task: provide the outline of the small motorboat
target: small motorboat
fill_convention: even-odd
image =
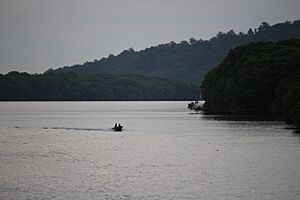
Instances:
[[[117,132],[121,132],[123,128],[124,127],[119,124],[118,126],[115,125],[112,129]]]

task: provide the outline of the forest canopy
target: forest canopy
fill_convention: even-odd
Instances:
[[[281,41],[276,43],[268,42],[263,42],[253,43],[230,50],[229,54],[217,68],[211,70],[206,76],[201,86],[202,96],[205,99],[204,112],[208,114],[276,114],[283,115],[285,120],[290,123],[300,127],[300,40],[296,39],[289,39],[291,40]]]
[[[258,28],[250,29],[245,33],[242,32],[236,33],[233,29],[226,32],[220,32],[209,40],[206,40],[190,38],[189,41],[182,41],[178,43],[173,41],[148,48],[140,51],[135,51],[132,47],[116,55],[111,54],[107,57],[80,65],[75,65],[70,67],[66,66],[55,70],[49,69],[56,73],[74,72],[78,74],[94,74],[98,73],[105,74],[114,74],[131,73],[149,76],[155,76],[175,80],[183,81],[187,83],[199,86],[208,71],[220,64],[230,49],[248,43],[262,41],[278,41],[293,38],[300,38],[300,20],[290,21],[273,25],[263,22]]]
[[[27,73],[11,72],[5,75],[0,74],[0,101],[37,101],[48,100],[46,101],[57,100],[63,101],[66,100],[103,100],[189,100],[197,98],[199,94],[199,89],[184,83],[177,82],[154,77],[146,77],[132,74],[112,75],[107,74],[85,75],[78,75],[74,73],[55,74],[51,73],[39,74],[31,75]]]

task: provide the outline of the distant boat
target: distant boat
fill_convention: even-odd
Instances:
[[[121,132],[123,128],[123,126],[119,126],[121,125],[117,126],[116,126],[112,128],[113,130],[117,132]]]

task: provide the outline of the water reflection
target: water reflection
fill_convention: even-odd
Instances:
[[[204,120],[213,120],[226,122],[229,124],[235,124],[235,126],[239,124],[245,125],[249,124],[255,126],[276,125],[280,126],[280,129],[283,129],[292,130],[294,134],[292,135],[296,136],[300,136],[300,130],[296,129],[294,126],[286,124],[283,120],[283,117],[279,115],[207,115],[201,114],[201,119]]]
[[[206,120],[210,120],[227,121],[276,121],[280,123],[283,123],[282,116],[278,115],[201,115],[202,119]]]

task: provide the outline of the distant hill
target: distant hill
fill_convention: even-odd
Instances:
[[[172,42],[148,48],[144,50],[136,52],[131,48],[115,56],[114,55],[91,62],[87,62],[81,65],[76,65],[69,67],[65,67],[54,70],[48,70],[57,73],[74,72],[78,74],[114,74],[131,73],[149,76],[155,76],[175,80],[184,81],[191,84],[199,85],[208,71],[219,64],[227,54],[230,49],[243,44],[260,41],[276,41],[294,38],[300,38],[300,20],[282,23],[271,26],[264,21],[256,30],[249,29],[247,33],[241,33],[236,34],[232,29],[226,33],[220,32],[214,37],[207,41],[199,40],[192,38],[188,41],[183,41],[179,43]]]
[[[295,125],[300,129],[300,40],[294,39],[283,41],[277,43],[265,42],[254,43],[238,47],[231,50],[228,55],[218,67],[211,70],[206,76],[202,84],[202,95],[205,101],[204,109],[205,113],[212,114],[278,114],[283,115],[286,121]]]
[[[89,100],[191,100],[197,98],[199,95],[199,89],[186,84],[154,77],[148,77],[130,74],[114,75],[78,75],[74,73],[57,74],[49,73],[38,75],[32,75],[25,73],[11,72],[5,75],[0,74],[0,101],[50,101],[57,100],[62,101],[66,100],[70,101]]]

